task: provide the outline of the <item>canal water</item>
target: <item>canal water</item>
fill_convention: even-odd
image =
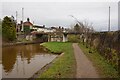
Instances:
[[[7,47],[2,48],[2,77],[5,78],[29,78],[33,76],[33,74],[34,74],[44,66],[52,61],[53,59],[57,57],[57,55],[52,55],[54,54],[49,53],[42,47],[38,44],[31,44],[29,45],[21,45],[17,46]]]

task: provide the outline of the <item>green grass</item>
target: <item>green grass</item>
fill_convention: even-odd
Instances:
[[[89,59],[90,60],[91,60],[93,64],[96,68],[96,69],[101,77],[104,78],[118,78],[118,73],[113,67],[113,66],[108,63],[105,59],[106,58],[104,58],[94,49],[91,50],[94,52],[90,53],[89,54],[89,49],[85,47],[85,44],[84,46],[81,42],[79,45],[82,50]]]
[[[75,77],[76,69],[75,70],[76,66],[76,63],[73,51],[72,44],[72,43],[65,42],[67,43],[61,42],[49,42],[41,44],[50,50],[50,51],[56,53],[63,52],[64,54],[55,60],[51,67],[38,77],[41,78],[71,78]]]

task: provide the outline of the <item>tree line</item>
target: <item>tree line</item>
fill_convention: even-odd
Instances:
[[[3,41],[6,41],[4,42],[8,41],[7,42],[12,41],[14,41],[16,38],[16,21],[15,21],[13,16],[11,17],[5,16],[1,22],[2,26],[2,37]]]

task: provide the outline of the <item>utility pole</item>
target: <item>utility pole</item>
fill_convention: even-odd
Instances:
[[[110,5],[109,7],[109,17],[108,28],[108,32],[110,32]]]
[[[109,50],[111,54],[111,41],[110,28],[110,5],[109,7],[109,20],[108,27],[108,31],[109,35],[108,33],[109,37],[109,45],[108,45],[110,50]]]

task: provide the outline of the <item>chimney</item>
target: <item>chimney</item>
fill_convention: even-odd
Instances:
[[[29,20],[31,19],[27,18],[27,22],[31,21]]]

